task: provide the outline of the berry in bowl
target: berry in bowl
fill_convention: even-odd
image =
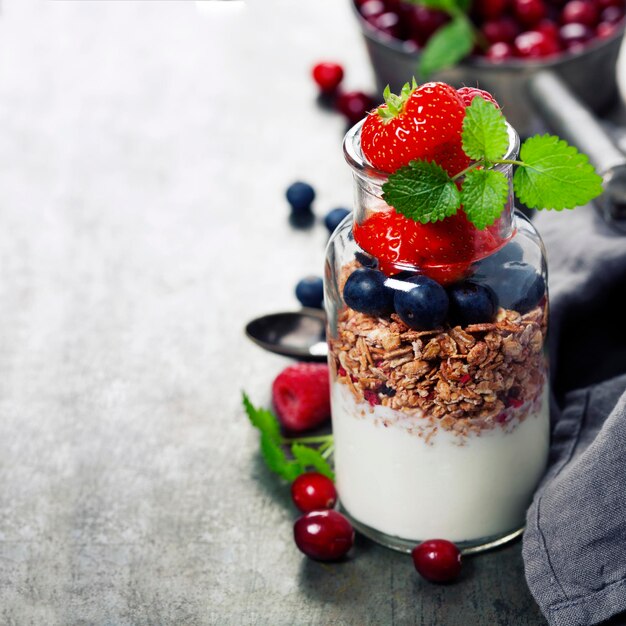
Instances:
[[[551,69],[593,112],[602,113],[613,104],[617,94],[615,68],[624,30],[625,0],[472,0],[444,0],[434,3],[447,10],[435,10],[409,0],[356,0],[354,6],[380,89],[388,84],[397,89],[410,77],[418,74],[455,85],[477,85],[495,94],[506,113],[508,120],[522,136],[531,135],[539,126],[527,98],[528,82],[540,69]]]

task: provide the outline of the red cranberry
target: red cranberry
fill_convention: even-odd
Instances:
[[[294,525],[294,539],[297,546],[304,554],[316,560],[327,561],[340,559],[347,554],[354,542],[354,531],[351,525],[343,515],[333,510],[310,512],[297,519]]]
[[[515,54],[513,47],[509,44],[504,42],[498,42],[491,45],[487,50],[485,56],[491,61],[495,63],[502,62],[514,58]]]
[[[416,569],[423,577],[431,582],[450,582],[454,580],[459,576],[461,569],[461,554],[457,546],[453,543],[449,541],[441,539],[433,539],[424,542],[415,547],[412,552],[413,561]]]
[[[598,11],[594,4],[586,0],[570,0],[564,7],[561,14],[561,21],[563,24],[576,23],[582,24],[591,28],[597,24],[598,20]]]
[[[408,13],[407,18],[409,29],[416,40],[422,44],[424,44],[432,34],[449,21],[448,15],[444,12],[428,8],[424,6],[418,5],[411,8],[411,12]]]
[[[541,33],[545,36],[555,41],[559,41],[559,28],[557,24],[553,21],[547,19],[543,19],[536,27],[535,30]]]
[[[312,71],[312,75],[314,80],[317,84],[322,92],[327,93],[331,93],[335,91],[343,79],[344,75],[344,71],[341,65],[333,62],[322,62],[315,65]]]
[[[535,25],[546,16],[546,8],[542,0],[514,0],[514,13],[519,22],[525,26],[530,27]]]
[[[518,36],[515,40],[515,47],[518,56],[525,58],[544,58],[556,54],[560,51],[560,47],[557,41],[548,37],[543,33],[536,31],[526,31]]]
[[[492,44],[498,42],[512,43],[519,32],[519,28],[516,22],[510,17],[504,16],[496,20],[491,20],[484,23],[481,29],[488,42]]]
[[[617,25],[606,22],[601,22],[597,27],[595,32],[596,36],[600,39],[604,39],[612,37],[617,31]]]
[[[473,4],[473,8],[477,15],[486,20],[498,18],[505,12],[509,4],[509,0],[476,0]]]
[[[380,32],[390,37],[397,39],[402,38],[402,26],[399,15],[394,12],[386,12],[373,18],[370,23]]]
[[[593,36],[593,31],[583,24],[571,23],[562,26],[559,32],[563,44],[567,50],[572,51],[580,50]]]
[[[624,8],[624,0],[595,0],[594,3],[599,10],[601,10],[610,6],[615,6],[623,10]]]
[[[362,119],[375,105],[375,103],[372,97],[360,91],[353,91],[340,94],[336,102],[336,109],[345,116],[349,123],[354,124]]]
[[[367,0],[360,5],[359,10],[361,14],[365,19],[369,21],[371,19],[384,13],[386,9],[384,3],[380,0]]]
[[[623,19],[624,15],[624,10],[622,7],[610,6],[603,9],[600,15],[600,22],[603,22],[611,24],[617,24]]]
[[[301,512],[306,513],[316,510],[322,510],[331,509],[335,506],[337,499],[337,494],[333,483],[328,477],[316,472],[308,472],[297,477],[291,485],[291,494],[294,503]]]

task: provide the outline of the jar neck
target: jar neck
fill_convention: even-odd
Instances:
[[[393,211],[392,207],[383,200],[382,186],[387,180],[388,174],[375,168],[366,161],[361,149],[361,131],[364,119],[348,131],[344,139],[344,155],[353,172],[354,186],[354,202],[353,211],[355,224],[361,225],[375,213]],[[504,173],[509,183],[509,196],[501,215],[493,226],[489,227],[492,234],[506,241],[513,233],[513,213],[514,205],[513,182],[513,166],[509,164],[499,164],[493,168]],[[504,158],[508,160],[517,159],[519,148],[519,137],[513,128],[508,124],[509,145]]]

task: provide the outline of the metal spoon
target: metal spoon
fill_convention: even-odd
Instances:
[[[325,361],[328,353],[325,333],[326,317],[323,311],[316,309],[304,308],[296,312],[282,312],[266,315],[252,320],[245,326],[245,332],[248,338],[261,347],[269,351],[286,356],[302,360]]]

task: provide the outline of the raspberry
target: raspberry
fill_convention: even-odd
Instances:
[[[328,366],[324,364],[300,363],[286,368],[275,379],[272,387],[273,403],[280,421],[285,428],[294,432],[298,432],[314,428],[325,422],[330,417],[330,391]]]

